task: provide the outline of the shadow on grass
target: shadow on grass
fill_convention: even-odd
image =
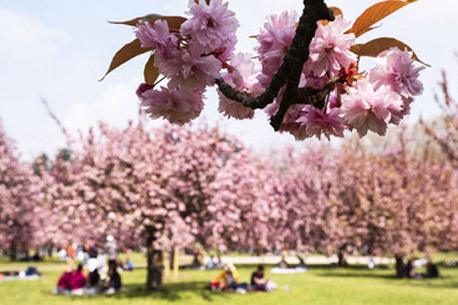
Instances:
[[[95,300],[99,299],[101,301],[109,299],[117,299],[119,300],[124,299],[147,298],[152,300],[159,299],[166,300],[172,302],[184,302],[188,299],[191,298],[195,299],[196,297],[209,302],[213,301],[214,298],[222,298],[227,297],[231,294],[220,292],[213,292],[205,288],[208,282],[200,281],[191,281],[193,282],[166,283],[161,291],[151,292],[147,292],[144,284],[128,284],[124,285],[122,291],[111,295],[109,295],[102,293],[94,295],[70,296],[59,295],[58,297],[82,300],[89,299]]]
[[[453,277],[447,276],[442,276],[436,279],[427,278],[419,279],[398,278],[393,274],[384,274],[370,273],[368,272],[364,273],[360,273],[349,272],[345,273],[324,273],[317,275],[323,277],[346,278],[364,278],[383,279],[392,281],[402,286],[419,287],[439,289],[458,289],[458,281],[455,280],[451,281],[449,280]]]
[[[164,299],[170,301],[181,301],[185,297],[189,297],[189,293],[193,294],[200,297],[205,300],[211,301],[213,297],[217,295],[219,296],[224,295],[219,293],[215,293],[205,288],[209,283],[205,281],[192,281],[188,282],[166,283],[161,291],[153,292],[147,292],[144,287],[144,284],[130,284],[124,285],[127,291],[114,295],[117,298],[127,298],[146,297],[150,297],[154,299]]]
[[[323,273],[318,275],[318,276],[327,277],[332,277],[351,278],[369,278],[386,279],[397,280],[398,278],[393,274],[389,274],[369,273],[370,272],[364,273],[347,272],[345,273],[336,272],[332,273]]]
[[[408,280],[407,284],[412,287],[419,287],[432,288],[437,289],[435,288],[450,289],[457,289],[458,287],[458,281],[450,276],[440,276],[439,278],[431,279],[416,279]]]

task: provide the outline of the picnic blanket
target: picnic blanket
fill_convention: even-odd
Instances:
[[[307,268],[303,267],[289,268],[281,268],[275,267],[270,270],[271,273],[276,274],[290,274],[303,273],[307,272]]]

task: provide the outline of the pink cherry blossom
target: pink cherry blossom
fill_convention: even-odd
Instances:
[[[182,125],[198,117],[203,108],[203,98],[201,93],[197,92],[187,92],[176,89],[172,90],[162,87],[161,91],[157,90],[147,90],[140,94],[141,105],[149,116],[154,119],[157,118],[166,118],[169,122]]]
[[[230,47],[231,49],[235,43],[233,34],[235,32],[239,25],[234,12],[228,10],[228,2],[223,3],[222,0],[212,0],[209,5],[206,1],[199,1],[198,5],[195,1],[191,0],[189,2],[189,10],[187,13],[192,16],[181,25],[180,32],[183,35],[192,37],[191,43],[197,42],[201,48],[202,53],[210,53],[218,49]]]
[[[158,19],[152,24],[148,22],[144,22],[137,26],[135,34],[138,39],[140,40],[142,48],[156,48],[157,52],[158,50],[164,58],[170,58],[172,51],[178,47],[179,43],[178,38],[174,35],[170,33],[168,24],[166,21]]]
[[[156,53],[155,58],[155,64],[158,68],[161,74],[169,78],[168,87],[172,90],[178,88],[183,91],[193,92],[195,90],[204,91],[206,86],[210,86],[214,84],[216,78],[220,77],[221,62],[212,55],[206,56],[201,56],[200,51],[195,48],[191,47],[188,49],[182,49],[173,51],[171,59],[164,58],[161,54]]]
[[[419,79],[419,73],[426,67],[417,67],[411,57],[411,53],[406,49],[403,51],[397,48],[392,48],[378,55],[377,60],[376,59],[377,64],[376,68],[372,69],[369,74],[369,78],[376,88],[377,88],[383,85],[387,85],[405,98],[421,95],[423,91],[423,85]]]
[[[223,75],[223,79],[233,87],[250,96],[257,96],[262,93],[262,89],[256,77],[260,69],[251,59],[249,54],[245,53],[232,54],[230,63],[234,70],[232,73],[227,73]],[[220,101],[218,111],[230,117],[240,119],[253,118],[254,114],[254,110],[246,107],[242,104],[227,98],[219,91],[218,92]]]
[[[324,111],[310,105],[306,105],[301,111],[300,115],[301,115],[297,121],[299,123],[305,128],[305,133],[306,137],[310,137],[315,136],[319,139],[321,139],[321,135],[324,135],[329,141],[331,135],[339,137],[343,137],[345,135],[343,134],[345,127],[344,120],[340,116],[340,108],[332,108],[326,114]]]
[[[270,82],[272,77],[281,65],[283,59],[291,44],[295,34],[295,27],[298,21],[298,16],[296,11],[286,11],[280,14],[274,14],[269,16],[260,31],[260,34],[257,38],[259,45],[256,49],[259,55],[259,59],[262,65],[262,73],[258,78],[260,82],[263,86],[267,86]]]
[[[343,117],[348,124],[356,129],[360,137],[364,136],[370,130],[380,135],[384,135],[387,128],[387,124],[392,120],[393,116],[398,114],[402,109],[403,101],[400,95],[393,91],[388,86],[383,86],[375,91],[368,79],[363,79],[358,82],[357,88],[348,88],[348,94],[342,98],[342,105],[341,109]]]
[[[350,23],[342,18],[342,16],[337,16],[335,20],[326,25],[321,24],[321,22],[318,22],[318,27],[310,45],[310,54],[305,69],[313,72],[315,76],[321,77],[327,74],[331,77],[336,76],[341,69],[349,67],[351,63],[355,62],[357,59],[356,55],[350,51],[350,47],[354,44],[355,38],[354,34],[344,34],[350,28]]]

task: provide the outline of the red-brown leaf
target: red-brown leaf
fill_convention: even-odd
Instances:
[[[171,31],[175,31],[175,32],[179,31],[181,24],[187,20],[186,18],[179,16],[164,16],[156,14],[150,14],[145,16],[136,18],[126,21],[109,21],[109,23],[114,24],[119,24],[133,26],[137,26],[140,21],[147,21],[151,23],[153,23],[157,20],[159,19],[167,21],[168,24]]]
[[[334,17],[336,17],[340,15],[343,15],[343,13],[341,9],[340,8],[331,6],[331,7],[328,8],[331,9],[333,11]],[[326,25],[330,22],[327,20],[321,20],[321,23],[324,25]]]
[[[403,7],[413,2],[416,2],[417,0],[400,1],[396,0],[388,0],[390,1],[385,1],[375,4],[362,13],[362,15],[358,17],[352,27],[347,33],[354,33],[356,37],[358,37],[374,28],[373,25],[384,18]]]
[[[136,39],[122,47],[114,56],[111,62],[110,66],[108,70],[105,74],[100,80],[100,81],[104,79],[109,73],[131,59],[139,55],[154,50],[151,48],[142,48],[139,40]]]
[[[401,50],[407,49],[412,52],[413,55],[412,58],[417,61],[429,67],[429,65],[420,60],[411,47],[404,43],[398,40],[391,38],[383,37],[385,38],[381,38],[375,39],[364,44],[356,44],[351,47],[351,51],[359,56],[377,57],[381,53],[393,47],[397,47]]]
[[[154,65],[154,57],[152,54],[149,59],[145,66],[144,71],[144,79],[146,84],[150,85],[154,85],[156,81],[159,76],[159,72],[158,68]]]
[[[206,0],[207,5],[211,4],[210,3],[210,0]],[[195,3],[199,4],[199,0],[194,0],[195,2]]]

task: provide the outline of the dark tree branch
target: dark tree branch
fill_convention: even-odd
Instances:
[[[296,33],[290,48],[285,56],[282,64],[276,74],[273,76],[272,81],[263,94],[256,98],[247,96],[247,95],[233,88],[221,78],[216,80],[219,89],[227,98],[241,103],[245,106],[252,109],[261,109],[272,103],[278,95],[281,88],[286,84],[286,90],[283,96],[278,113],[271,118],[271,124],[275,130],[278,130],[282,122],[287,111],[291,105],[299,103],[308,104],[313,100],[318,98],[319,92],[310,91],[312,89],[300,90],[298,88],[304,63],[308,60],[309,54],[309,47],[317,28],[317,22],[320,20],[326,20],[333,21],[334,17],[332,12],[322,0],[304,0],[304,9],[297,28]],[[324,88],[319,91],[329,91]],[[300,102],[296,99],[300,97]],[[311,92],[310,96],[306,96]]]
[[[279,111],[271,118],[271,125],[275,131],[279,130],[285,116],[290,106],[296,104],[304,104],[311,105],[317,108],[322,109],[326,98],[335,88],[338,82],[337,79],[329,82],[321,89],[307,87],[296,89],[297,93],[292,103],[285,107],[280,107]],[[283,106],[283,100],[282,103]]]

